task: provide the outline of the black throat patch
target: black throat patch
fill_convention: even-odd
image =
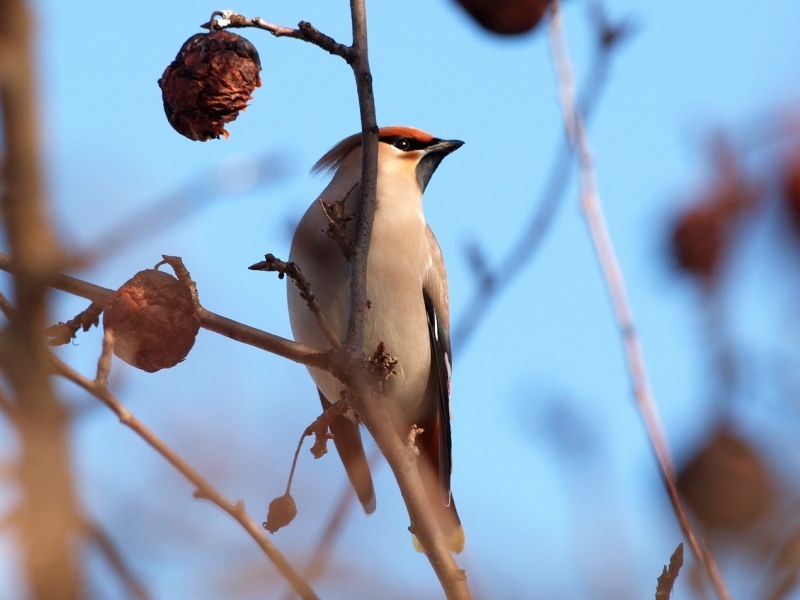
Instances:
[[[418,162],[416,169],[416,179],[421,192],[424,192],[433,174],[446,155],[444,152],[432,152],[426,155]]]

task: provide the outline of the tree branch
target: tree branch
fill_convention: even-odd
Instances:
[[[348,515],[357,497],[350,481],[346,478],[335,508],[331,514],[318,542],[315,550],[302,573],[304,578],[312,583],[316,581],[324,571],[335,544],[342,532]],[[368,463],[371,469],[375,469],[381,453],[377,448],[368,456]],[[296,595],[288,589],[282,600],[292,600]]]
[[[363,358],[364,329],[368,310],[367,285],[367,264],[376,204],[378,143],[379,133],[376,116],[372,78],[369,65],[368,54],[366,12],[364,0],[350,0],[353,36],[352,50],[355,56],[350,63],[355,77],[362,128],[362,174],[359,188],[360,200],[358,204],[356,233],[354,241],[355,249],[351,263],[350,298],[350,312],[345,342],[348,353],[351,357]]]
[[[572,69],[561,24],[561,19],[558,0],[552,3],[550,35],[553,61],[558,81],[559,95],[568,137],[580,163],[580,179],[582,204],[594,246],[611,298],[617,323],[622,334],[636,401],[641,413],[666,485],[669,497],[682,530],[697,560],[703,565],[720,600],[730,599],[728,593],[712,556],[705,546],[700,543],[687,517],[675,484],[676,476],[667,441],[650,385],[640,339],[637,332],[622,273],[604,217],[597,187],[592,156],[585,133],[583,120],[579,110],[575,108]]]
[[[298,266],[292,262],[285,262],[268,253],[265,260],[250,266],[250,270],[277,272],[280,279],[287,275],[299,291],[302,298],[315,318],[317,325],[333,348],[338,350],[343,346],[339,337],[329,324],[309,283]]]
[[[319,350],[269,333],[222,316],[208,310],[198,305],[197,312],[201,320],[201,327],[240,342],[278,355],[293,361],[328,371],[332,371],[336,362],[331,352]],[[67,275],[55,273],[45,281],[51,287],[90,300],[105,307],[115,291]],[[0,253],[0,270],[15,274],[16,268],[8,255]]]
[[[375,378],[365,366],[364,345],[364,328],[369,304],[367,296],[367,263],[376,203],[378,136],[372,81],[368,58],[365,0],[351,0],[353,43],[351,47],[344,46],[302,21],[295,30],[268,23],[262,19],[247,19],[231,11],[217,11],[206,25],[210,30],[231,27],[257,27],[278,36],[294,37],[315,44],[333,54],[343,57],[352,66],[357,88],[362,128],[362,172],[353,257],[351,261],[350,310],[345,341],[346,361],[338,353],[315,350],[242,325],[198,307],[198,312],[203,327],[311,366],[329,370],[349,387],[354,410],[373,436],[394,472],[409,512],[413,530],[423,547],[449,598],[470,598],[465,573],[457,567],[434,520],[418,471],[415,458],[398,435],[378,393]]]
[[[322,33],[309,23],[301,21],[296,29],[270,23],[259,17],[248,18],[231,10],[213,11],[210,21],[200,26],[212,31],[230,28],[257,28],[268,32],[277,37],[290,37],[311,43],[334,55],[344,58],[349,63],[353,60],[354,53],[351,47],[338,43],[332,38]]]
[[[279,36],[293,37],[314,43],[329,52],[343,57],[352,67],[356,83],[362,129],[362,169],[354,249],[350,265],[350,309],[344,345],[348,362],[330,370],[350,388],[353,408],[373,437],[387,460],[398,482],[412,522],[412,526],[449,598],[470,598],[465,573],[457,567],[435,522],[425,494],[414,457],[399,437],[375,387],[375,381],[362,366],[364,362],[364,332],[369,304],[367,294],[367,275],[368,257],[376,204],[378,139],[378,130],[368,53],[366,12],[364,0],[350,0],[353,37],[352,47],[342,46],[303,22],[294,31],[259,20],[238,19],[231,13],[221,11],[213,15],[207,27],[238,26],[256,26]]]
[[[669,566],[663,568],[662,574],[657,579],[657,587],[655,595],[655,600],[669,600],[681,569],[683,565],[683,545],[681,542],[670,557]]]
[[[95,381],[88,380],[53,355],[51,361],[57,373],[81,387],[98,399],[116,414],[121,423],[136,433],[196,487],[195,497],[209,500],[234,518],[248,533],[302,598],[307,599],[317,599],[318,597],[308,584],[301,578],[259,526],[246,511],[242,500],[234,503],[221,493],[163,441],[125,408],[109,390],[105,384],[108,366],[113,348],[113,333],[106,331],[103,343],[103,351],[98,364],[98,371]]]
[[[11,316],[9,326],[3,331],[0,364],[8,378],[16,400],[19,447],[18,478],[22,494],[19,524],[21,559],[31,597],[73,599],[81,597],[80,561],[73,539],[77,508],[71,469],[68,413],[55,395],[48,373],[48,353],[44,343],[44,330],[48,321],[46,280],[58,268],[62,258],[59,246],[46,218],[47,209],[41,176],[40,147],[32,37],[33,19],[26,0],[9,0],[3,4],[3,16],[0,20],[0,100],[5,167],[1,207],[7,241],[16,264],[13,301],[17,308]]]

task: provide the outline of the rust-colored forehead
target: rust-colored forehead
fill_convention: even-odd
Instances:
[[[344,139],[330,150],[316,163],[312,169],[312,173],[317,173],[337,169],[346,156],[354,149],[361,145],[361,132]],[[389,126],[379,128],[379,137],[385,137],[398,136],[411,138],[424,143],[427,143],[434,139],[432,135],[426,132],[416,128],[403,126]]]
[[[390,126],[388,127],[383,127],[379,129],[379,136],[384,137],[395,136],[406,137],[418,140],[425,143],[429,142],[434,139],[432,135],[419,129],[411,127],[399,126]]]

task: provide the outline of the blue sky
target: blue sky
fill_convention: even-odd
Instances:
[[[190,142],[168,127],[156,81],[182,44],[215,9],[229,8],[289,26],[305,19],[343,43],[350,40],[347,2],[241,0],[229,7],[204,0],[119,2],[37,1],[42,128],[53,217],[65,242],[79,248],[204,172],[251,166],[253,158],[276,153],[286,167],[281,180],[204,205],[177,224],[79,275],[112,289],[165,254],[181,255],[196,281],[206,308],[278,334],[290,336],[282,281],[246,269],[268,252],[287,257],[292,225],[327,182],[307,175],[310,167],[331,145],[360,128],[353,76],[344,62],[309,45],[257,31],[244,32],[260,51],[264,83],[225,141]],[[632,397],[621,346],[573,186],[538,256],[496,303],[456,362],[453,384],[454,493],[467,531],[467,550],[460,558],[479,598],[597,598],[651,596],[656,576],[679,540]],[[601,194],[643,340],[656,397],[677,456],[685,455],[708,427],[709,414],[695,290],[671,276],[663,252],[666,222],[677,206],[695,196],[709,178],[708,138],[719,127],[737,133],[765,113],[796,104],[800,91],[800,4],[791,1],[646,3],[612,0],[604,4],[611,18],[630,17],[637,31],[616,55],[607,87],[589,131]],[[467,144],[443,163],[426,192],[425,209],[448,263],[453,318],[457,320],[474,287],[463,249],[472,239],[480,242],[490,262],[501,257],[518,236],[543,187],[563,131],[545,30],[509,40],[484,33],[450,0],[368,3],[370,49],[379,124],[410,124]],[[301,367],[203,331],[186,363],[150,376],[116,362],[114,376],[120,399],[231,496],[243,499],[257,520],[282,490],[296,439],[319,410],[312,383]],[[281,597],[284,589],[245,534],[215,508],[191,499],[191,489],[107,411],[90,409],[75,423],[74,452],[81,495],[159,598],[265,597]],[[325,597],[347,598],[360,586],[376,585],[389,597],[439,598],[437,583],[424,558],[412,550],[397,489],[384,465],[377,470],[378,511],[367,519],[355,509],[336,551],[335,576],[373,575],[344,585],[335,577],[318,585]],[[335,454],[314,462],[304,451],[295,481],[299,518],[274,538],[298,565],[314,541],[343,484],[343,471]],[[755,260],[735,294],[741,336],[756,346],[774,343],[774,314],[780,314],[786,294],[761,292],[764,270]],[[564,7],[567,36],[579,82],[585,76],[594,52],[585,2],[574,0]],[[60,354],[86,374],[93,370],[101,338],[92,331]],[[100,560],[92,560],[92,580],[100,598],[124,597]],[[53,319],[65,320],[85,306],[83,301],[57,296]],[[579,433],[585,444],[570,450],[559,445],[557,422]],[[5,560],[0,596],[12,596],[20,583]],[[90,401],[64,385],[65,397],[83,405]]]

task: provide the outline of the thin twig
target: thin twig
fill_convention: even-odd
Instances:
[[[566,136],[558,150],[548,178],[526,228],[516,242],[496,266],[490,267],[476,243],[466,249],[477,281],[475,290],[452,329],[451,341],[455,356],[459,356],[479,324],[488,313],[490,306],[498,299],[501,292],[510,286],[530,263],[543,242],[566,195],[575,158],[569,140]],[[587,122],[605,88],[611,60],[624,41],[631,36],[632,27],[627,19],[611,24],[599,10],[594,18],[597,43],[595,58],[578,104]]]
[[[309,309],[315,318],[317,325],[333,348],[338,350],[342,347],[342,343],[338,335],[330,325],[321,309],[319,302],[313,293],[310,284],[302,273],[298,265],[293,262],[285,262],[270,254],[265,254],[265,260],[250,266],[250,270],[277,272],[280,279],[287,275],[299,291],[301,297],[306,303]]]
[[[376,206],[378,148],[379,137],[368,52],[366,11],[364,0],[350,0],[353,37],[352,51],[354,56],[350,63],[355,77],[362,129],[362,170],[359,190],[360,196],[356,216],[355,251],[351,259],[350,307],[345,344],[350,357],[363,358],[364,330],[368,311],[367,284],[367,270],[369,249]]]
[[[608,289],[619,328],[622,334],[635,398],[641,413],[666,485],[669,497],[682,530],[695,556],[703,565],[720,599],[725,600],[730,597],[712,556],[698,540],[686,514],[676,487],[676,475],[666,438],[648,378],[642,346],[636,328],[623,277],[606,224],[597,188],[592,156],[587,141],[582,118],[574,103],[572,69],[561,24],[558,0],[551,5],[551,17],[550,38],[554,65],[558,81],[560,101],[569,138],[580,163],[580,177],[582,204],[593,242]]]
[[[299,363],[329,371],[333,369],[334,361],[330,352],[316,349],[266,332],[219,315],[199,306],[197,312],[201,320],[201,327],[242,343],[267,351]],[[55,274],[46,282],[50,287],[105,305],[115,293],[114,291],[64,274]],[[0,253],[0,270],[13,273],[16,269],[8,255]]]
[[[152,597],[144,585],[133,572],[116,545],[104,529],[97,523],[85,517],[82,522],[82,528],[87,538],[99,549],[111,568],[127,590],[131,598],[138,600],[148,600]]]
[[[377,406],[371,411],[359,411],[359,415],[384,453],[399,483],[417,537],[424,548],[449,598],[470,598],[465,574],[455,563],[432,516],[416,465],[402,441],[394,430],[379,393],[377,391],[372,400]],[[364,369],[357,363],[351,370],[342,364],[337,354],[308,347],[224,317],[199,306],[196,313],[200,316],[202,327],[234,340],[275,354],[306,365],[332,372],[354,390],[371,390],[375,368]],[[67,275],[57,274],[47,282],[51,287],[104,304],[112,297],[114,291]],[[15,272],[10,257],[0,252],[0,270]],[[358,376],[371,375],[370,380],[360,381]],[[390,436],[384,444],[378,438]]]
[[[466,599],[471,598],[464,571],[459,568],[448,548],[434,518],[425,493],[414,456],[399,437],[379,392],[375,391],[374,378],[362,372],[355,365],[349,374],[352,404],[357,414],[375,440],[388,463],[398,483],[411,520],[411,528],[422,545],[448,599]],[[379,130],[376,118],[374,94],[368,56],[367,20],[364,0],[350,0],[353,37],[351,65],[356,83],[362,129],[362,167],[355,239],[355,252],[351,261],[350,306],[345,347],[352,361],[364,360],[364,334],[369,305],[367,294],[367,274],[369,250],[376,205]]]
[[[104,310],[104,306],[92,302],[89,307],[82,311],[72,319],[65,322],[60,322],[47,328],[45,333],[53,339],[48,340],[47,344],[51,346],[63,345],[72,341],[80,329],[86,332],[93,326],[98,326],[100,316]]]
[[[294,456],[288,480],[285,494],[290,494],[293,479],[300,451],[304,442],[305,438],[313,435],[316,436],[316,441],[311,451],[315,458],[321,458],[327,451],[326,441],[332,438],[329,433],[329,426],[331,422],[349,410],[349,404],[345,398],[342,398],[325,409],[321,415],[310,425],[303,432],[297,446]]]
[[[313,583],[319,579],[327,564],[335,544],[342,532],[346,522],[346,518],[357,497],[350,481],[346,479],[335,507],[329,518],[316,546],[316,548],[302,574],[309,583]],[[371,469],[375,468],[381,455],[379,450],[375,448],[368,458],[368,463]],[[295,596],[292,590],[287,590],[283,600],[292,600]]]
[[[683,545],[681,542],[671,556],[668,567],[663,567],[662,575],[657,578],[657,587],[655,595],[655,600],[669,600],[681,569],[684,561],[683,556]]]
[[[339,246],[342,253],[346,260],[350,262],[355,252],[355,248],[353,243],[346,234],[346,224],[355,217],[355,214],[345,214],[345,205],[346,201],[359,184],[355,183],[343,198],[343,199],[331,202],[326,200],[321,197],[318,199],[323,213],[330,225],[324,231],[326,235],[336,242]]]
[[[353,43],[350,47],[339,44],[302,21],[295,30],[274,25],[259,19],[254,20],[239,16],[231,11],[216,11],[206,25],[210,30],[231,27],[258,27],[278,36],[287,36],[313,43],[333,54],[343,57],[351,65],[356,82],[362,128],[362,171],[353,257],[351,262],[350,307],[346,336],[344,342],[348,361],[344,364],[336,353],[319,351],[249,328],[213,314],[198,306],[197,311],[204,327],[245,343],[257,346],[302,363],[327,370],[343,381],[353,393],[351,397],[355,411],[368,429],[386,458],[397,480],[411,519],[413,531],[424,548],[448,598],[471,598],[464,573],[455,563],[433,518],[414,458],[396,432],[371,373],[364,368],[364,331],[369,304],[367,296],[367,263],[376,203],[378,134],[371,74],[368,61],[366,12],[364,0],[350,0],[353,35]]]
[[[316,599],[317,595],[295,570],[247,512],[242,501],[234,503],[220,492],[181,457],[124,407],[102,382],[103,378],[103,366],[99,366],[96,380],[92,381],[78,373],[53,355],[52,362],[57,373],[81,387],[98,399],[117,415],[121,423],[131,429],[153,448],[196,487],[195,497],[209,500],[234,518],[249,534],[301,597],[305,599]],[[105,336],[103,355],[110,351],[113,345],[113,337]]]
[[[349,63],[353,60],[354,54],[353,48],[339,43],[332,38],[322,33],[309,23],[301,21],[296,29],[270,23],[259,17],[248,18],[231,10],[213,11],[210,21],[200,26],[212,31],[230,28],[257,28],[268,32],[277,37],[290,37],[311,43],[334,55],[342,57]]]

